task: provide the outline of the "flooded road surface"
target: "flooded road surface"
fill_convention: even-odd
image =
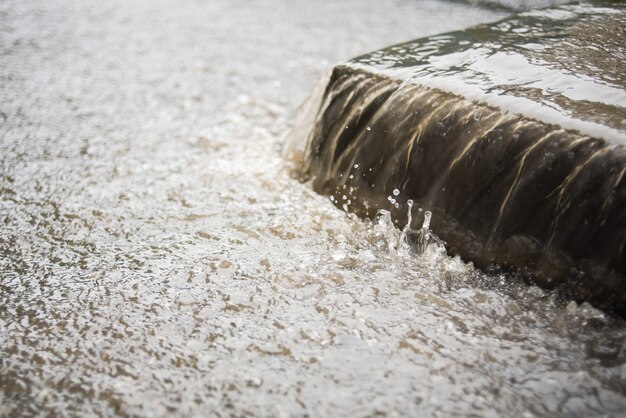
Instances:
[[[418,259],[392,249],[395,231],[387,224],[372,224],[351,218],[288,176],[279,150],[297,107],[331,63],[400,41],[499,19],[509,13],[438,1],[336,2],[188,2],[38,2],[2,1],[0,14],[0,415],[278,416],[553,415],[618,415],[626,409],[626,327],[587,305],[578,306],[511,278],[483,273],[431,247]]]

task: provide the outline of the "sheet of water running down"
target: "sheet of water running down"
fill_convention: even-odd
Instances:
[[[500,271],[483,271],[431,244],[418,257],[399,244],[402,232],[388,217],[364,221],[337,208],[329,198],[291,178],[281,151],[301,105],[315,84],[338,62],[410,40],[499,21],[519,12],[559,4],[549,0],[455,1],[432,0],[258,1],[228,0],[40,1],[3,0],[0,4],[0,416],[349,417],[390,416],[621,416],[626,410],[626,324],[587,303],[579,303]],[[593,70],[589,77],[608,86],[613,81]],[[623,78],[622,59],[615,66]]]
[[[616,2],[599,2],[517,14],[498,22],[420,39],[375,51],[335,66],[314,91],[299,117],[285,153],[294,162],[293,173],[302,181],[311,180],[313,188],[347,211],[369,219],[386,210],[399,228],[406,224],[409,200],[418,207],[415,225],[407,224],[407,231],[421,224],[425,207],[432,215],[432,231],[444,241],[449,255],[458,255],[484,269],[494,264],[519,273],[547,289],[557,289],[569,298],[590,303],[621,316],[626,316],[626,76],[623,63],[626,56],[626,8]]]

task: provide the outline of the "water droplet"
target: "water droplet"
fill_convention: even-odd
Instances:
[[[367,129],[367,131],[371,131],[371,127],[369,126],[365,129]]]
[[[358,167],[359,169],[359,164],[354,164],[353,168],[357,169]]]
[[[397,196],[401,193],[400,192],[398,189],[394,189],[393,191],[393,195],[396,196]]]
[[[333,203],[335,200],[334,196],[331,195],[329,198]]]
[[[354,177],[352,174],[348,177],[351,179],[355,178]]]

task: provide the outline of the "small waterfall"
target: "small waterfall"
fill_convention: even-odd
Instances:
[[[291,156],[296,162],[295,174],[303,181],[310,181],[315,191],[328,196],[338,207],[362,217],[373,218],[382,210],[387,211],[396,226],[407,225],[402,236],[420,253],[432,237],[430,230],[444,241],[448,252],[485,268],[494,264],[527,274],[543,287],[563,289],[571,295],[626,313],[626,149],[621,145],[519,114],[509,113],[488,104],[468,100],[461,95],[420,84],[418,79],[403,79],[395,72],[378,71],[357,61],[336,66],[328,78],[322,96],[318,94],[306,129],[300,131],[300,152]],[[408,202],[429,211],[415,213],[416,220],[425,226],[419,230],[411,230],[411,206]]]

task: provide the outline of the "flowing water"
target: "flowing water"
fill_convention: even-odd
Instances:
[[[626,92],[626,6],[616,1],[597,1],[592,4],[576,4],[518,13],[500,21],[414,40],[378,50],[336,65],[315,89],[299,116],[284,155],[295,162],[292,171],[302,181],[310,180],[315,191],[328,196],[339,208],[371,219],[381,210],[389,211],[399,228],[407,222],[407,199],[434,212],[432,229],[446,244],[447,252],[484,267],[494,264],[518,271],[547,289],[561,288],[570,298],[587,301],[625,317],[626,309]]]
[[[626,327],[586,304],[580,306],[500,273],[484,274],[430,244],[420,256],[405,250],[388,218],[366,223],[340,211],[327,199],[289,178],[279,151],[297,107],[332,63],[396,42],[503,18],[511,10],[437,1],[249,2],[238,1],[28,2],[4,0],[0,9],[0,416],[72,416],[95,415],[186,416],[559,415],[618,415],[626,409]]]

